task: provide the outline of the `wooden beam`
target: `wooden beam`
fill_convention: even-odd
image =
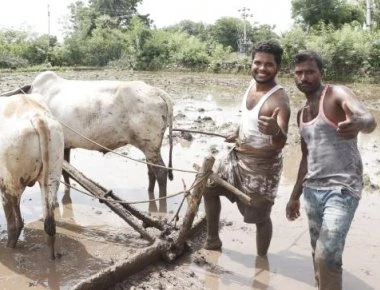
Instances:
[[[141,234],[141,236],[151,242],[154,242],[155,237],[148,233],[143,226],[139,224],[139,220],[134,217],[130,212],[126,211],[124,207],[118,201],[114,201],[110,198],[106,198],[106,192],[90,179],[88,178],[82,173],[69,164],[68,162],[64,161],[63,164],[63,169],[75,180],[95,197],[99,199],[125,221],[134,229]]]
[[[251,198],[241,191],[229,183],[224,180],[216,174],[215,173],[211,173],[210,175],[210,179],[211,179],[216,183],[221,186],[225,188],[230,192],[236,196],[240,201],[246,205],[252,205],[253,202]],[[200,168],[199,165],[194,164],[194,168],[197,170],[201,169]]]

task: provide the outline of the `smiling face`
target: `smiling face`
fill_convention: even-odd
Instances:
[[[317,91],[320,87],[322,83],[322,73],[317,65],[316,61],[310,59],[299,63],[295,65],[294,76],[295,83],[298,89],[305,94],[309,95]]]
[[[260,84],[273,82],[280,68],[278,64],[276,63],[274,55],[269,53],[263,52],[256,52],[256,53],[252,61],[251,70],[252,77],[255,79],[256,83]]]

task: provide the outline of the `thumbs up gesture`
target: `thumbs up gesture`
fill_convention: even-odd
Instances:
[[[260,116],[258,122],[258,126],[261,133],[274,136],[278,134],[281,129],[278,124],[277,122],[277,118],[280,111],[280,107],[276,107],[273,111],[271,116],[270,117],[266,116]]]
[[[277,123],[277,117],[280,110],[280,108],[278,107],[276,107],[273,112],[271,118],[275,119]]]
[[[346,139],[348,139],[355,138],[358,134],[362,128],[362,123],[360,119],[352,112],[347,103],[348,102],[343,102],[342,104],[342,108],[346,115],[346,120],[338,123],[338,126],[337,131],[339,135]]]

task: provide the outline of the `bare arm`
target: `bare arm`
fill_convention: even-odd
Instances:
[[[287,139],[288,125],[290,117],[290,108],[288,96],[283,91],[279,98],[277,98],[274,104],[272,112],[270,117],[266,116],[259,116],[259,130],[263,133],[272,136],[272,144],[275,149],[281,149],[285,146]]]
[[[377,125],[374,117],[369,110],[365,107],[351,90],[346,87],[342,86],[335,86],[334,89],[335,93],[338,97],[338,102],[340,106],[344,112],[346,116],[345,120],[338,123],[338,134],[345,138],[353,138],[357,136],[359,132],[365,133],[369,133],[373,132]]]
[[[300,203],[299,199],[302,194],[302,186],[304,178],[307,173],[307,157],[308,153],[306,144],[303,138],[301,136],[301,149],[302,155],[300,163],[296,182],[294,186],[286,208],[286,215],[289,220],[294,220],[300,216]],[[299,124],[300,111],[299,110],[297,118]]]
[[[239,131],[239,127],[237,127],[237,128],[234,132],[230,134],[226,137],[225,142],[232,143],[236,142],[236,140],[238,137]]]

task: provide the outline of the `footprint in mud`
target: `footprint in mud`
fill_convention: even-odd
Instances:
[[[226,274],[231,274],[234,272],[225,269],[222,267],[213,263],[211,263],[201,254],[196,254],[193,259],[193,263],[194,263],[200,267],[204,268],[207,271],[213,273],[217,275]]]

